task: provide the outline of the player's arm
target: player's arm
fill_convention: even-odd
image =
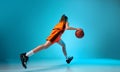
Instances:
[[[70,27],[68,22],[66,22],[66,30],[79,30],[79,28]]]

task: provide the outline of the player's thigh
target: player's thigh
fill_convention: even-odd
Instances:
[[[57,43],[63,47],[65,47],[65,44],[63,40],[62,39],[57,42]]]
[[[44,46],[48,47],[53,44],[51,43],[53,42],[47,41],[46,41],[44,45]]]

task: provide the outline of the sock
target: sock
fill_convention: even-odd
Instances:
[[[28,52],[27,51],[26,56],[28,56],[28,57],[33,55],[34,53],[32,50]]]

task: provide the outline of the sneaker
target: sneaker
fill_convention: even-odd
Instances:
[[[73,57],[72,55],[70,58],[69,56],[66,60],[66,61],[68,64],[72,61]]]
[[[20,53],[20,57],[22,65],[25,69],[27,68],[26,63],[27,65],[28,57],[27,58],[26,53],[22,53],[21,55]]]

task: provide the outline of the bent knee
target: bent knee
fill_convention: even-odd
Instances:
[[[43,43],[44,49],[47,49],[49,46],[50,45],[44,44]]]

